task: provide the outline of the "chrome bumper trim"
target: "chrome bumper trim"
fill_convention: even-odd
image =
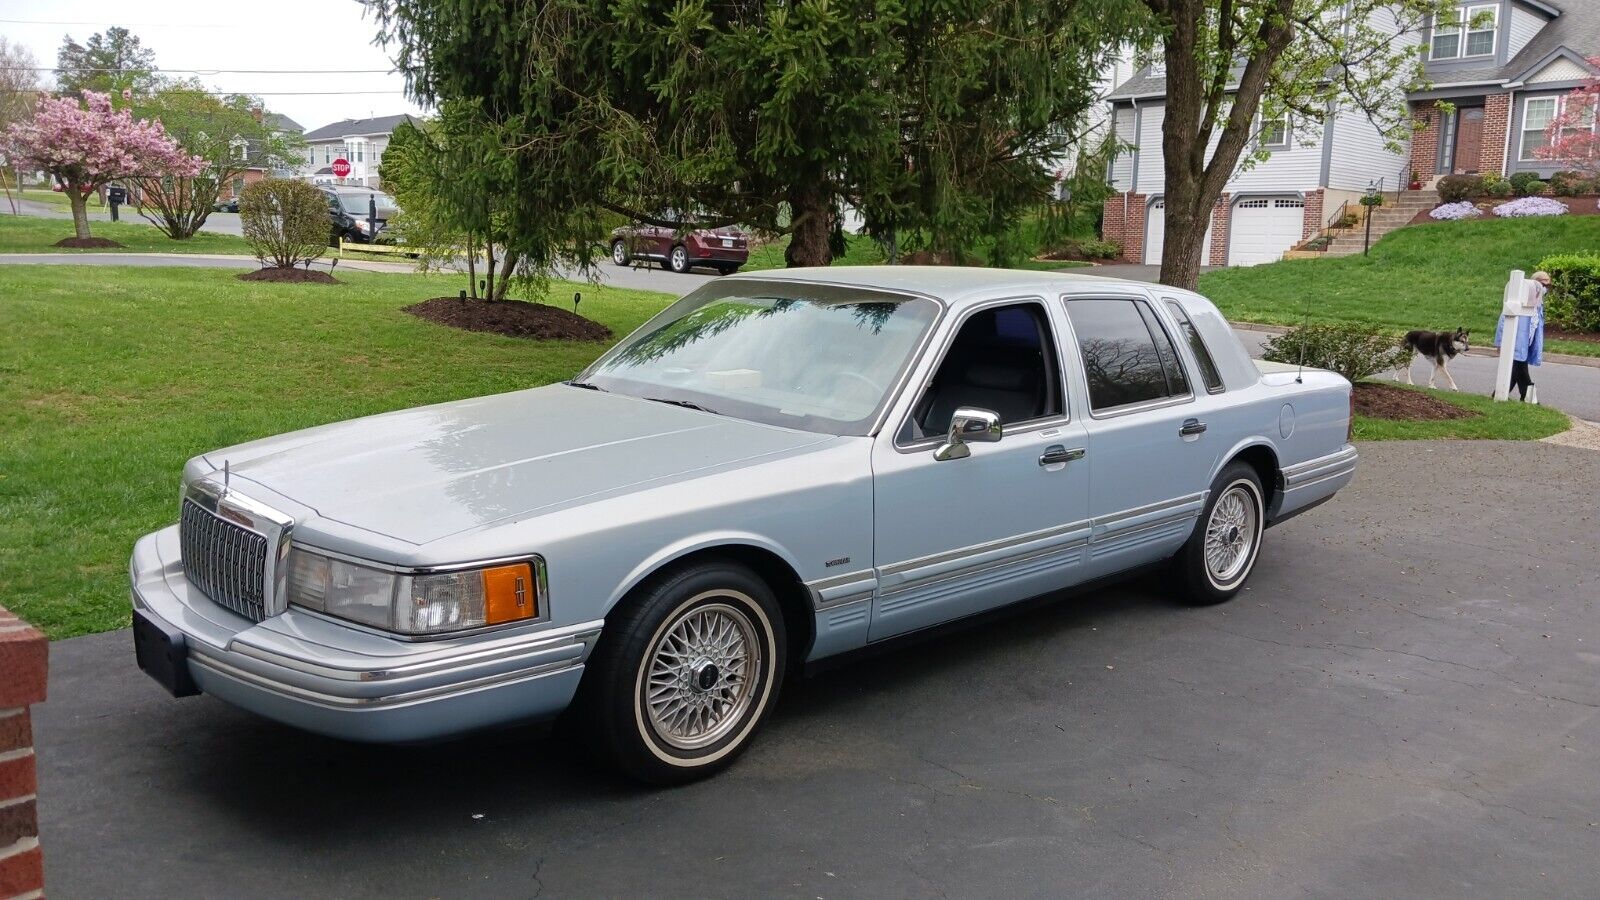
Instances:
[[[1285,490],[1293,490],[1352,473],[1356,468],[1359,456],[1357,449],[1352,445],[1347,445],[1339,451],[1306,462],[1283,468],[1282,473]]]

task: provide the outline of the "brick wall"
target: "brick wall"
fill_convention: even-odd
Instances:
[[[1230,192],[1223,192],[1214,206],[1211,215],[1211,230],[1206,262],[1210,265],[1227,265],[1228,242],[1230,229],[1231,197]]]
[[[1305,199],[1302,241],[1306,240],[1319,233],[1324,226],[1324,193],[1322,189],[1306,192]]]
[[[1480,170],[1485,173],[1505,174],[1505,153],[1511,106],[1509,93],[1487,94],[1485,101],[1483,136]]]
[[[43,881],[42,852],[38,843],[35,764],[29,707],[45,699],[48,644],[43,636],[0,606],[0,898],[7,900],[42,897]]]
[[[1441,114],[1436,108],[1425,104],[1415,104],[1413,108],[1413,114],[1417,120],[1426,123],[1423,127],[1413,133],[1411,140],[1411,165],[1424,184],[1437,174],[1437,160]]]
[[[1103,202],[1102,239],[1118,242],[1123,248],[1121,261],[1142,264],[1145,229],[1146,198],[1144,194],[1133,193],[1114,195]]]

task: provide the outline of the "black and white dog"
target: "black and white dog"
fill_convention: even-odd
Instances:
[[[1459,390],[1447,368],[1447,361],[1470,350],[1469,333],[1465,328],[1457,328],[1454,333],[1422,330],[1412,330],[1404,336],[1403,346],[1412,352],[1407,357],[1406,370],[1406,384],[1413,384],[1411,370],[1416,354],[1432,360],[1433,368],[1427,385],[1433,388],[1436,375],[1443,371],[1451,390]]]

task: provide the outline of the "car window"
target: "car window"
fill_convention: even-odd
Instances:
[[[1167,393],[1171,396],[1180,396],[1189,394],[1190,390],[1187,377],[1171,338],[1151,307],[1143,302],[1136,304],[1154,340],[1167,380]]]
[[[1006,426],[1063,415],[1064,409],[1057,356],[1042,303],[1027,302],[981,310],[968,317],[947,349],[938,369],[915,407],[904,438],[914,440],[946,434],[955,410],[966,405],[996,412]]]
[[[1196,361],[1208,392],[1217,393],[1224,391],[1224,384],[1214,361],[1198,330],[1180,303],[1169,298],[1165,302],[1189,347]]]
[[[1066,306],[1079,346],[1080,356],[1089,390],[1091,410],[1100,412],[1189,394],[1187,383],[1171,342],[1145,302],[1131,299],[1084,298],[1069,300]]]

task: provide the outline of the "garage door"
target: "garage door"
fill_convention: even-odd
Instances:
[[[1147,210],[1144,262],[1151,265],[1161,264],[1164,245],[1165,214],[1164,199],[1156,199]],[[1209,257],[1212,232],[1209,219],[1202,255],[1202,264],[1209,264]]]
[[[1229,245],[1229,265],[1253,265],[1281,259],[1284,252],[1290,249],[1301,240],[1304,217],[1304,201],[1296,197],[1256,198],[1242,200],[1235,204],[1231,217],[1231,231]]]

